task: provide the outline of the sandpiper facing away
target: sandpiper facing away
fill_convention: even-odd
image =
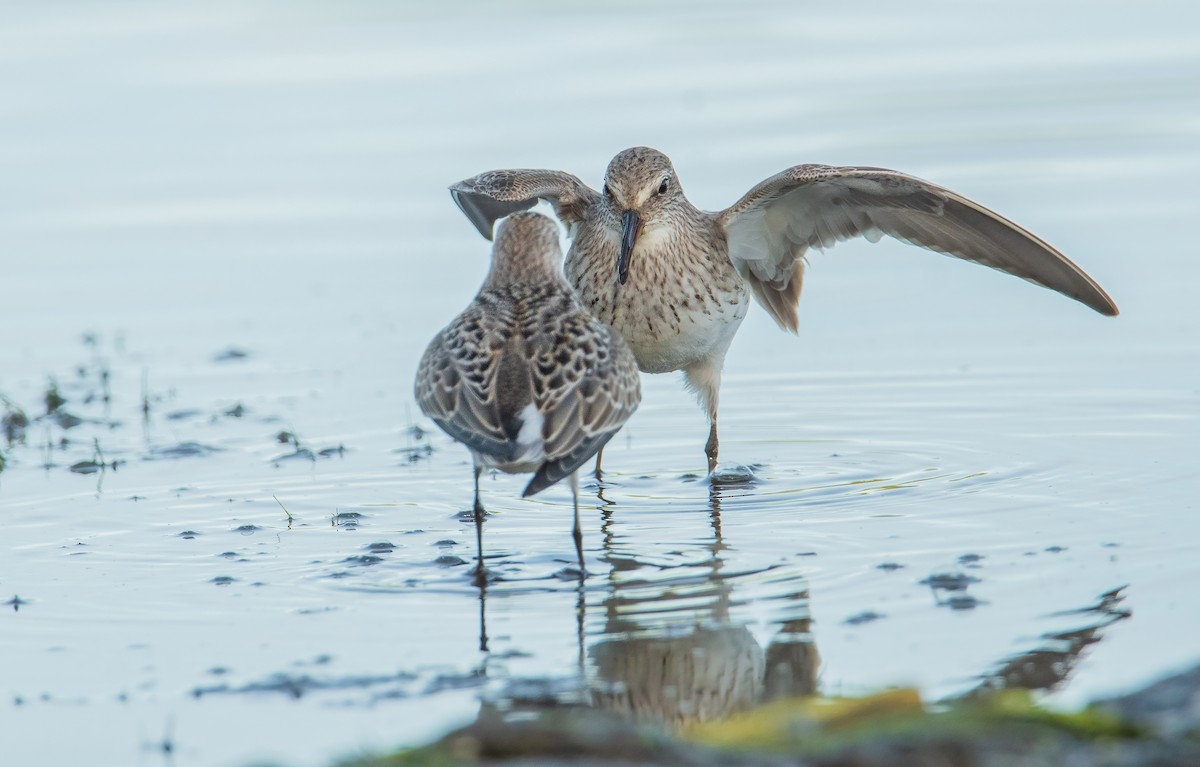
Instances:
[[[484,510],[479,497],[479,475],[484,468],[496,468],[509,473],[535,473],[522,495],[526,498],[569,476],[575,502],[573,534],[582,575],[583,559],[576,470],[609,441],[635,411],[641,398],[637,362],[621,335],[586,312],[563,277],[558,225],[541,214],[524,213],[512,216],[498,229],[488,276],[470,306],[433,338],[421,360],[414,389],[421,411],[472,453],[475,479],[475,516],[478,552],[477,576],[483,580],[482,529]]]
[[[1105,315],[1117,315],[1117,307],[1100,286],[1058,250],[1006,218],[950,190],[896,171],[869,167],[795,166],[757,184],[731,207],[716,213],[699,210],[686,199],[669,158],[654,149],[639,147],[620,152],[609,164],[601,194],[566,172],[546,170],[499,170],[481,174],[450,187],[456,203],[484,236],[490,239],[495,220],[547,200],[572,235],[565,272],[586,308],[625,336],[642,371],[657,373],[681,370],[707,410],[710,428],[706,449],[710,474],[716,467],[718,456],[717,415],[720,380],[724,357],[747,311],[751,293],[783,329],[796,333],[806,251],[811,247],[821,250],[858,235],[873,242],[885,235],[938,252],[986,265],[1060,292]]]

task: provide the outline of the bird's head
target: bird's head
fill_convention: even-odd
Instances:
[[[516,212],[502,220],[497,230],[492,250],[492,263],[487,282],[493,285],[536,281],[542,279],[560,279],[562,265],[562,253],[559,241],[559,226],[547,216],[534,212]]]
[[[621,152],[614,157],[606,170],[603,196],[621,223],[621,245],[617,268],[619,282],[624,285],[628,278],[631,259],[635,244],[645,229],[666,226],[673,207],[686,202],[669,158],[657,150],[645,147],[635,147]]]

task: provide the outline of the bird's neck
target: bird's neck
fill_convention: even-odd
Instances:
[[[707,249],[696,246],[710,238],[713,222],[708,215],[684,201],[658,220],[647,220],[638,238],[634,256],[654,258],[661,254],[673,253],[678,255],[701,254]]]
[[[483,285],[484,289],[495,290],[507,289],[535,284],[546,284],[557,285],[564,284],[561,263],[539,255],[515,250],[493,259],[491,267]]]

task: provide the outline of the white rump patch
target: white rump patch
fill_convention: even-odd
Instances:
[[[521,412],[522,425],[517,436],[517,441],[520,445],[537,450],[541,449],[543,445],[543,432],[544,418],[534,403],[529,403]]]

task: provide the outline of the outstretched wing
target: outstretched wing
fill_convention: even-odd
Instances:
[[[534,384],[535,397],[542,405],[546,460],[524,490],[523,496],[528,497],[570,475],[605,445],[634,413],[640,402],[640,379],[635,358],[622,337],[610,327],[582,312],[565,321],[560,332],[573,341],[568,344],[554,343],[558,350],[570,349],[569,356],[538,360]]]
[[[491,241],[495,221],[515,212],[532,208],[540,198],[552,204],[560,220],[569,227],[583,220],[587,207],[599,200],[599,194],[581,182],[577,177],[563,172],[546,170],[497,170],[484,173],[450,186],[450,192],[457,205],[485,238]]]
[[[1107,316],[1119,313],[1115,303],[1096,282],[1058,250],[1025,229],[981,205],[935,184],[888,169],[799,165],[767,179],[717,217],[728,235],[730,259],[780,326],[795,333],[798,322],[796,307],[803,270],[803,256],[808,248],[824,249],[858,235],[874,242],[884,235],[938,252],[986,265],[1064,294]]]

